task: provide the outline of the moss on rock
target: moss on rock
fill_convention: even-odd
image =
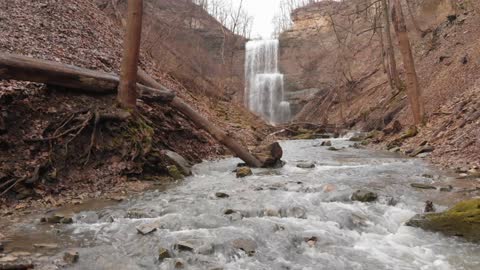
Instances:
[[[480,199],[474,199],[465,201],[459,203],[449,210],[442,213],[429,214],[425,215],[418,215],[407,222],[407,226],[419,227],[426,230],[440,232],[446,235],[453,236],[459,236],[464,238],[469,241],[476,242],[480,242]]]
[[[173,165],[172,166],[168,166],[167,168],[170,176],[176,180],[183,179],[184,176],[183,175],[180,171],[177,166]]]

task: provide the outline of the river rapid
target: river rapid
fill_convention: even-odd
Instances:
[[[395,154],[350,147],[352,143],[343,139],[335,139],[331,142],[340,151],[331,151],[319,145],[323,140],[283,141],[285,167],[277,169],[254,169],[254,176],[238,179],[233,172],[240,160],[234,158],[205,162],[194,167],[194,174],[170,189],[159,191],[154,190],[128,199],[117,205],[77,213],[71,225],[42,225],[37,221],[18,224],[17,234],[26,237],[41,234],[46,235],[40,240],[55,243],[60,247],[38,257],[47,265],[61,260],[64,251],[72,248],[80,253],[79,261],[65,269],[226,269],[316,270],[321,269],[406,269],[436,270],[441,269],[480,269],[480,246],[404,225],[414,214],[423,212],[426,200],[432,200],[439,212],[460,199],[459,193],[414,189],[409,184],[418,183],[448,185],[452,179],[419,159],[411,159]],[[378,200],[372,203],[352,202],[350,197],[357,189],[365,189],[378,193]],[[137,232],[139,226],[158,229],[146,235]],[[295,165],[305,162],[315,163],[315,168],[303,169]],[[164,257],[172,257],[159,259],[160,248]]]

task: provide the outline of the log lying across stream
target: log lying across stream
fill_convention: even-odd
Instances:
[[[9,79],[42,83],[50,85],[59,86],[87,93],[98,94],[116,94],[120,78],[116,75],[82,68],[51,61],[42,60],[18,55],[0,53],[0,79]],[[137,87],[141,99],[167,103],[181,113],[187,117],[200,128],[203,129],[213,136],[216,140],[224,145],[249,165],[253,167],[262,167],[262,163],[244,147],[238,142],[239,140],[230,136],[225,132],[212,124],[204,117],[198,113],[172,91],[157,82],[141,69],[138,74],[138,78],[140,82]]]

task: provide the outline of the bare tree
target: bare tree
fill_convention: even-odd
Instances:
[[[424,119],[424,109],[421,94],[421,90],[418,81],[418,77],[416,72],[414,60],[411,47],[407,29],[401,5],[400,0],[393,0],[392,20],[394,24],[394,28],[396,33],[405,68],[406,72],[407,92],[413,114],[415,124],[421,124]]]
[[[142,21],[143,9],[143,0],[128,0],[128,9],[126,33],[124,41],[124,47],[123,58],[121,66],[121,73],[117,99],[121,106],[127,108],[135,108],[136,106],[137,93],[136,88],[138,63],[141,40]]]
[[[389,12],[389,3],[385,0],[381,0],[383,10],[384,26],[387,44],[386,42],[386,52],[388,60],[389,74],[388,72],[389,77],[389,81],[394,83],[394,85],[391,84],[392,90],[395,86],[399,90],[401,86],[401,81],[398,73],[394,50],[391,33],[391,28]]]

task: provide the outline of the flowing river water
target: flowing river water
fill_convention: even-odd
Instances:
[[[80,253],[80,260],[66,269],[208,269],[272,269],[276,270],[339,269],[480,269],[480,246],[457,239],[405,226],[404,223],[417,213],[422,213],[426,200],[434,200],[438,211],[460,199],[458,194],[414,189],[409,183],[430,183],[440,180],[445,186],[452,180],[420,160],[407,158],[394,154],[350,147],[351,142],[341,139],[334,139],[332,144],[341,151],[331,151],[319,145],[321,140],[282,142],[286,165],[279,169],[255,169],[253,176],[237,179],[233,171],[240,161],[235,158],[205,162],[194,167],[194,176],[165,191],[152,191],[129,199],[117,205],[76,213],[72,225],[40,225],[38,221],[19,224],[17,228],[19,235],[35,241],[33,235],[45,235],[42,240],[57,243],[60,247],[38,258],[47,262],[61,259],[66,248],[73,248]],[[379,200],[373,203],[351,202],[350,197],[357,189],[369,189],[379,194]],[[139,234],[136,228],[142,225],[158,227],[156,231],[146,235]],[[305,161],[316,163],[316,167],[309,169],[296,168],[297,164]],[[172,258],[158,260],[161,247],[168,250]]]

